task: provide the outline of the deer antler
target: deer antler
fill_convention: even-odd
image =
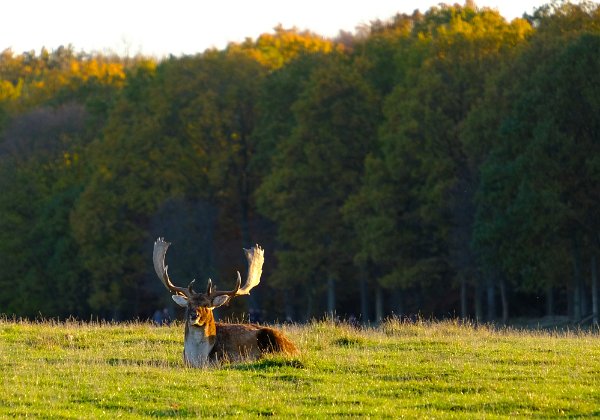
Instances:
[[[154,242],[153,261],[154,267],[157,274],[167,289],[174,293],[188,298],[192,297],[195,293],[192,288],[193,281],[189,284],[188,288],[178,287],[172,283],[168,275],[168,266],[165,266],[165,256],[168,248],[171,244],[170,242],[166,242],[161,236]]]
[[[237,271],[237,283],[235,288],[230,291],[216,291],[210,279],[208,281],[206,295],[212,298],[219,296],[227,295],[231,298],[241,295],[248,295],[251,289],[259,284],[264,260],[264,251],[259,245],[255,245],[252,249],[243,249],[248,262],[248,275],[245,284],[241,288],[241,274]],[[193,290],[194,279],[187,288],[175,286],[171,281],[168,274],[168,266],[165,266],[165,258],[167,250],[171,243],[167,242],[161,236],[154,242],[153,261],[155,270],[158,276],[167,289],[176,294],[190,298],[199,294]]]
[[[259,284],[262,272],[262,268],[264,261],[264,250],[259,245],[255,245],[252,249],[243,249],[248,262],[248,276],[244,286],[236,293],[239,295],[250,294],[250,290]],[[240,275],[238,271],[238,283],[240,280]]]
[[[248,262],[248,275],[244,286],[240,288],[241,284],[241,276],[238,270],[237,275],[237,283],[235,288],[230,291],[213,291],[210,295],[213,297],[224,295],[228,295],[232,298],[237,296],[250,294],[250,290],[259,284],[262,272],[262,268],[264,261],[264,250],[259,245],[255,245],[252,249],[243,249]]]

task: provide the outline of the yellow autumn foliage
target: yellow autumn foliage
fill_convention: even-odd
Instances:
[[[299,31],[297,28],[285,29],[281,26],[277,26],[274,30],[274,33],[265,33],[259,36],[256,40],[248,39],[244,42],[240,44],[233,43],[229,44],[227,50],[232,53],[239,52],[245,53],[263,65],[271,69],[276,69],[281,67],[303,53],[329,53],[343,49],[342,45],[309,31]]]

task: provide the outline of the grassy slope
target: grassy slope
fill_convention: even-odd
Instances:
[[[579,416],[600,416],[600,337],[592,334],[559,334],[501,331],[457,325],[451,322],[406,324],[391,322],[378,329],[360,330],[325,323],[288,327],[287,332],[301,349],[302,355],[293,359],[273,357],[258,362],[224,366],[218,369],[198,370],[184,368],[181,361],[182,326],[157,328],[147,324],[127,324],[113,325],[85,324],[17,323],[0,319],[0,418],[29,415],[71,418],[129,418],[171,416],[251,416],[266,415],[314,417],[352,415],[378,417],[452,417]]]

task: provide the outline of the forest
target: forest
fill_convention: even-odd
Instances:
[[[327,315],[373,323],[390,316],[474,319],[483,322],[506,322],[513,318],[561,315],[576,323],[598,322],[598,260],[600,244],[600,6],[593,3],[553,2],[509,23],[495,10],[466,5],[441,5],[420,13],[400,14],[330,39],[308,31],[275,27],[274,32],[195,55],[159,59],[79,52],[69,46],[19,54],[7,49],[0,54],[0,276],[0,314],[25,318],[148,319],[157,308],[175,308],[152,267],[153,240],[162,235],[173,244],[167,257],[172,280],[185,287],[194,277],[201,286],[211,277],[220,290],[233,287],[237,271],[245,272],[242,248],[259,243],[266,255],[262,282],[245,301],[241,299],[219,315],[302,322]]]

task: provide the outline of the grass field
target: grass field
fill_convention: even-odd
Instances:
[[[270,357],[261,361],[203,370],[185,368],[181,360],[183,326],[157,327],[144,323],[114,324],[82,323],[27,323],[0,319],[0,418],[24,417],[79,418],[205,417],[214,416],[243,417],[267,416],[288,417],[330,417],[353,416],[380,418],[487,418],[600,416],[600,335],[580,332],[529,332],[462,325],[455,322],[426,322],[406,323],[390,321],[377,328],[363,330],[325,322],[283,327],[303,352],[296,358]]]

